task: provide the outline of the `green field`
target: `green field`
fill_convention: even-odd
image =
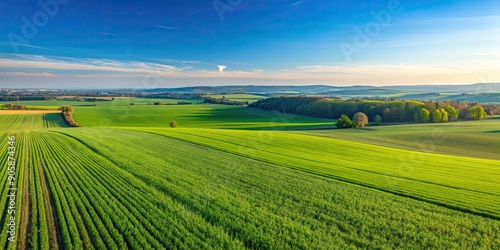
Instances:
[[[321,130],[299,131],[298,133],[317,136],[358,142],[370,144],[418,151],[423,152],[446,154],[479,158],[483,158],[500,160],[500,117],[491,117],[482,121],[476,121],[458,122],[438,124],[408,124],[406,125],[370,127],[362,129],[346,130]]]
[[[500,162],[498,161],[424,153],[377,146],[369,146],[365,144],[279,132],[261,131],[257,133],[250,131],[234,131],[201,129],[153,130],[140,129],[191,142],[254,159],[272,163],[340,180],[419,199],[469,212],[500,218],[500,195],[495,191],[500,190]]]
[[[17,199],[16,209],[17,243],[9,243],[6,232],[0,236],[0,244],[3,249],[236,249],[494,249],[500,247],[500,162],[495,153],[500,120],[492,119],[476,122],[465,122],[458,126],[453,124],[399,125],[350,130],[303,130],[310,128],[332,127],[333,121],[223,105],[129,106],[125,104],[112,106],[76,107],[75,120],[85,127],[69,129],[60,114],[32,115],[0,115],[2,173],[7,173],[7,137],[16,135]],[[7,209],[7,174],[1,177],[0,212],[5,216]],[[433,150],[426,150],[413,145],[415,139],[434,140]],[[166,127],[171,120],[176,120],[180,127],[173,129]],[[0,223],[6,226],[8,218],[2,215]]]
[[[243,107],[224,105],[204,104],[202,105],[176,105],[154,106],[109,106],[87,107],[77,107],[74,116],[77,121],[84,126],[134,127],[167,127],[170,121],[175,120],[183,128],[237,128],[244,129],[303,128],[316,128],[333,127],[334,120],[307,117],[303,116],[290,115]]]
[[[31,130],[48,128],[59,127],[68,127],[61,114],[55,113],[53,114],[34,114],[24,115],[20,114],[8,115],[0,115],[0,130],[3,133],[15,131],[26,130]]]

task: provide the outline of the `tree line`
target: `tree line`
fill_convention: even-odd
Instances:
[[[249,102],[247,101],[238,101],[226,99],[225,97],[221,98],[213,98],[209,97],[204,99],[203,103],[216,104],[221,104],[239,106],[244,106],[249,105]]]
[[[25,105],[10,104],[6,104],[2,106],[2,109],[15,110],[28,110],[28,107]]]
[[[73,107],[69,105],[64,105],[60,107],[61,110],[64,118],[67,123],[72,127],[81,127],[74,119],[73,117],[74,107]]]
[[[372,121],[377,122],[409,122],[424,123],[433,122],[437,123],[442,122],[455,121],[459,119],[466,120],[479,120],[486,117],[486,111],[482,106],[476,103],[469,103],[457,101],[420,101],[404,100],[390,101],[374,100],[354,99],[342,100],[319,97],[279,97],[260,100],[249,105],[250,107],[268,110],[276,110],[282,112],[324,118],[338,118],[345,114],[348,117],[353,117],[356,113],[360,112],[366,115]]]

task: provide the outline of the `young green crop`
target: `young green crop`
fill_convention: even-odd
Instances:
[[[243,243],[237,248],[326,248],[333,246],[340,248],[352,246],[363,248],[379,247],[394,248],[398,246],[415,246],[435,248],[462,248],[484,246],[491,246],[496,240],[481,241],[481,235],[494,233],[500,224],[496,221],[455,211],[421,202],[346,184],[272,164],[262,162],[156,135],[107,129],[97,138],[95,129],[80,129],[71,131],[61,130],[68,138],[50,135],[52,139],[58,138],[59,144],[66,140],[80,143],[82,152],[88,152],[90,159],[105,158],[111,160],[106,165],[103,161],[98,168],[86,163],[87,168],[101,174],[88,175],[92,180],[98,176],[104,180],[92,183],[113,183],[116,191],[111,192],[120,207],[130,202],[117,197],[128,194],[146,207],[153,201],[160,210],[165,199],[174,201],[189,211],[185,216],[191,213],[201,216],[202,220],[196,223],[182,223],[180,228],[174,223],[162,224],[168,228],[174,227],[173,231],[189,229],[184,233],[172,237],[186,243],[173,241],[171,247],[198,246],[204,242],[206,248],[218,248],[221,239],[230,239]],[[221,238],[210,236],[211,241],[199,241],[205,234],[194,233],[208,226],[223,230],[227,235]],[[125,144],[116,144],[113,138],[122,138],[138,149],[131,151]],[[159,213],[148,218],[152,224]],[[153,194],[135,189],[155,190]],[[108,177],[103,175],[107,171],[116,172]],[[78,171],[74,175],[87,176]],[[149,157],[144,157],[144,149]],[[444,225],[438,221],[448,221]],[[134,193],[144,194],[135,197]],[[470,233],[479,230],[480,234]],[[473,225],[479,228],[469,228]]]
[[[454,122],[442,124],[414,124],[400,125],[374,126],[364,129],[342,130],[320,130],[298,131],[295,133],[352,141],[374,145],[378,145],[415,151],[439,153],[478,158],[483,158],[500,160],[500,129],[500,117],[493,117],[480,121]]]
[[[31,226],[31,235],[25,239],[21,233],[19,240],[29,242],[22,248],[41,249],[53,248],[78,249],[322,249],[374,248],[491,249],[500,245],[499,198],[500,161],[424,153],[278,131],[252,130],[256,128],[279,129],[292,116],[281,116],[281,123],[269,125],[269,120],[278,117],[273,113],[235,107],[201,105],[177,110],[164,107],[156,110],[177,115],[194,127],[208,126],[213,128],[167,129],[168,123],[156,128],[163,118],[146,113],[143,122],[152,128],[132,128],[139,131],[101,128],[99,120],[91,120],[92,115],[104,115],[99,109],[89,110],[87,121],[96,128],[57,128],[57,120],[49,123],[40,116],[0,117],[0,124],[8,124],[11,131],[0,133],[0,141],[6,142],[7,135],[14,134],[19,138],[18,168],[19,188],[19,211],[30,211],[29,221],[20,220],[25,213],[16,218],[19,232]],[[110,117],[121,126],[140,124],[140,114],[133,111],[131,121],[120,121],[120,112]],[[0,198],[1,224],[5,226],[6,190],[3,183]],[[19,244],[8,244],[5,234],[0,236],[0,247],[14,249]],[[300,116],[288,126],[299,127],[311,121]],[[0,169],[5,174],[7,165],[5,157],[0,157]],[[32,205],[20,201],[27,190]],[[51,226],[51,208],[57,222],[56,229]],[[0,154],[6,156],[7,144],[1,143]],[[247,130],[217,129],[223,127],[242,128]],[[0,181],[5,184],[7,176],[2,174]]]
[[[0,131],[4,132],[8,132],[10,131],[14,132],[19,131],[24,131],[38,129],[51,128],[64,127],[68,127],[62,116],[63,115],[59,113],[39,114],[23,114],[22,111],[18,111],[17,110],[18,114],[6,115],[8,114],[0,114]]]
[[[224,105],[208,104],[202,105],[138,106],[109,106],[87,107],[76,107],[73,119],[83,126],[90,127],[163,127],[167,128],[170,122],[174,119],[182,128],[217,128],[240,129],[299,129],[325,127],[333,127],[334,121],[327,119],[322,119],[278,113],[245,107],[240,107]]]
[[[232,153],[336,179],[430,202],[456,209],[493,217],[500,218],[500,197],[497,193],[500,189],[499,173],[500,161],[441,155],[396,149],[331,139],[282,132],[262,131],[258,133],[254,131],[240,131],[197,129],[181,129],[174,131],[162,129],[140,129],[147,131],[172,137]]]

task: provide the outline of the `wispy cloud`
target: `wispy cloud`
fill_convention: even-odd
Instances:
[[[164,29],[173,30],[177,30],[181,28],[175,27],[165,26],[161,25],[157,25],[156,27]]]
[[[101,32],[98,34],[102,35],[115,36],[118,34],[107,32]]]
[[[0,45],[4,46],[21,47],[31,48],[43,50],[55,51],[57,50],[53,49],[46,47],[38,46],[26,43],[14,43],[4,42],[0,42]]]
[[[225,60],[217,60],[217,62],[227,63],[231,64],[246,65],[250,65],[250,64],[242,62],[233,61]]]
[[[121,61],[101,59],[84,58],[82,59],[63,57],[50,57],[35,55],[25,55],[19,54],[16,59],[12,57],[0,59],[0,68],[7,69],[32,69],[42,70],[73,71],[87,71],[110,72],[135,73],[146,73],[169,74],[182,71],[184,69],[173,66],[164,64],[146,62],[132,61]]]
[[[73,76],[78,78],[97,79],[101,79],[106,78],[104,79],[113,78],[127,78],[142,77],[136,74],[78,74]]]
[[[154,59],[152,60],[163,62],[173,63],[188,64],[198,64],[201,62],[197,60],[186,60],[170,59]]]
[[[285,82],[294,83],[350,85],[355,84],[391,85],[398,84],[447,84],[472,83],[477,82],[479,76],[497,74],[500,63],[476,63],[421,65],[399,64],[366,64],[360,65],[352,64],[326,65],[322,64],[314,65],[306,65],[278,70],[270,71],[259,68],[253,68],[246,70],[231,70],[237,67],[229,67],[220,63],[215,70],[214,63],[206,69],[194,69],[188,65],[184,67],[178,67],[166,64],[138,61],[121,61],[105,59],[57,57],[51,57],[35,55],[5,54],[0,54],[0,77],[18,78],[27,77],[36,77],[45,78],[58,76],[57,80],[69,77],[76,79],[92,81],[103,80],[135,79],[153,75],[163,79],[173,79],[181,81],[192,79],[197,79],[201,85],[204,81],[211,82],[221,78],[228,83],[232,81],[245,81],[249,83],[268,83]],[[495,78],[494,82],[500,80]]]
[[[44,72],[40,73],[28,72],[0,72],[0,77],[56,77],[56,75],[50,73]]]
[[[290,6],[296,6],[304,3],[306,1],[298,1],[296,2],[295,2],[289,5]]]

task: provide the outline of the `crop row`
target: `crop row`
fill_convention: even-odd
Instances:
[[[0,115],[0,128],[2,132],[20,130],[36,129],[45,127],[44,123],[42,119],[40,119],[42,115]]]
[[[266,144],[259,151],[258,144],[281,141],[282,153],[275,152],[275,159],[287,160],[289,164],[297,164],[283,145],[295,149],[293,156],[304,156],[314,146],[306,145],[300,148],[300,138],[281,137],[275,133],[266,136],[256,131],[250,139],[245,132],[215,132],[211,134],[198,131],[191,136],[184,130],[181,135],[203,144],[212,135],[211,147],[220,146],[215,139],[226,142],[241,143],[246,147],[224,145],[226,151],[237,150],[231,153],[148,133],[129,131],[84,128],[76,130],[61,129],[57,132],[39,131],[18,132],[18,179],[30,182],[19,181],[18,211],[29,217],[29,222],[16,218],[19,232],[30,232],[26,243],[32,249],[55,249],[59,247],[70,249],[163,249],[228,249],[259,248],[274,249],[388,248],[426,247],[431,248],[491,248],[500,244],[500,240],[496,235],[500,228],[499,220],[493,220],[339,182],[274,164],[235,155],[234,152],[256,158],[266,156],[263,151],[272,152],[277,149]],[[2,225],[5,225],[6,189],[2,187],[0,205]],[[0,246],[29,248],[21,243],[8,245],[5,233],[0,238]],[[0,181],[6,182],[6,157],[0,157],[2,174]],[[29,189],[29,202],[21,202],[21,193]],[[0,153],[6,155],[7,143],[0,144]],[[310,161],[316,164],[324,159],[317,157]],[[7,135],[1,134],[0,140],[7,141]],[[20,233],[18,240],[25,240]],[[29,209],[20,209],[29,205]]]
[[[64,126],[67,126],[63,118],[62,114],[58,113],[53,113],[49,114],[22,114],[4,115],[0,115],[0,131],[5,132],[9,131],[13,132],[30,130],[34,129],[53,128]]]
[[[26,199],[23,199],[23,191],[26,185],[27,175],[26,169],[27,163],[24,161],[28,158],[25,151],[26,147],[26,133],[22,132],[10,133],[4,133],[0,134],[0,162],[0,210],[0,224],[2,228],[2,233],[0,236],[0,248],[5,249],[17,249],[17,241],[20,237],[21,208],[25,205]],[[13,177],[16,179],[9,181],[9,170],[8,157],[13,155],[8,154],[8,147],[12,146],[15,147],[14,153],[15,163],[14,167],[15,167],[14,173]],[[8,224],[11,217],[15,217],[15,235],[11,235],[16,242],[11,242],[7,239],[11,237]],[[11,203],[10,204],[11,199],[7,196],[12,192],[15,192],[15,208],[10,207]],[[8,144],[10,136],[16,136],[15,144],[11,145]],[[14,187],[9,184],[10,181],[15,182]],[[17,188],[17,190],[9,190],[9,188]]]
[[[74,139],[73,144],[83,147],[108,159],[114,167],[109,170],[122,178],[106,180],[120,187],[120,179],[134,188],[148,188],[155,195],[143,197],[145,201],[161,204],[165,197],[184,208],[198,220],[192,221],[184,216],[182,227],[166,224],[168,231],[187,230],[189,242],[201,239],[204,245],[188,245],[204,248],[216,248],[222,244],[220,239],[235,243],[231,248],[342,248],[357,247],[366,248],[375,247],[398,248],[412,246],[439,248],[488,247],[499,242],[494,236],[500,225],[498,221],[454,211],[430,204],[346,184],[272,164],[152,134],[114,130],[100,130],[88,128],[75,131],[60,130],[69,138],[60,138],[61,142]],[[173,241],[169,244],[162,241],[163,246],[174,248],[185,246]],[[133,190],[116,190],[115,197],[131,193]],[[216,237],[206,234],[214,230],[221,233],[226,237]],[[175,214],[171,207],[164,207],[165,214]],[[148,226],[148,234],[155,230]],[[175,234],[168,239],[179,239]],[[120,138],[125,144],[118,142],[115,138]],[[58,138],[52,135],[51,139]],[[133,210],[129,209],[130,216]]]
[[[237,131],[196,129],[172,130],[151,130],[147,131],[191,142],[232,153],[333,178],[414,198],[424,200],[461,210],[496,218],[500,218],[500,196],[498,192],[500,188],[500,161],[441,155],[402,150],[351,142],[281,132],[265,131]]]
[[[171,245],[176,245],[183,248],[202,248],[211,240],[216,240],[217,244],[237,247],[238,243],[229,238],[220,228],[210,227],[203,220],[183,209],[181,205],[166,197],[159,198],[153,194],[155,190],[136,179],[131,178],[125,179],[125,173],[102,157],[82,148],[76,141],[51,133],[38,133],[32,137],[32,148],[38,148],[43,154],[42,158],[35,157],[34,162],[40,161],[46,175],[48,186],[53,196],[64,247],[69,248],[87,248],[94,247],[100,249],[128,248],[139,249],[156,249]],[[183,225],[187,218],[191,222],[201,221],[197,227],[187,228]],[[39,242],[42,248],[47,241],[32,239],[32,244]],[[165,209],[170,212],[165,214]],[[203,241],[205,236],[208,241]],[[40,232],[45,232],[39,228]]]

